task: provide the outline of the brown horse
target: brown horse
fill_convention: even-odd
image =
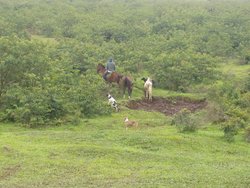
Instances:
[[[133,84],[132,79],[127,76],[122,76],[119,82],[119,86],[122,88],[123,92],[123,96],[125,99],[125,91],[127,87],[128,93],[128,97],[130,100],[133,88]]]
[[[133,85],[132,79],[126,76],[121,75],[116,72],[113,72],[109,75],[107,75],[107,82],[112,83],[112,82],[116,82],[119,86],[122,89],[124,98],[125,98],[125,93],[126,87],[128,91],[128,95],[130,99],[132,93]],[[99,63],[97,66],[97,73],[101,74],[103,76],[105,74],[106,70],[105,66]]]
[[[110,83],[115,82],[119,84],[120,78],[121,80],[122,75],[121,75],[116,72],[112,72],[112,73],[107,75],[106,77],[108,82]],[[99,63],[97,66],[97,73],[102,74],[102,76],[105,74],[106,70],[105,66]]]

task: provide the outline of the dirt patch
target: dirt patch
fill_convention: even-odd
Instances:
[[[204,108],[207,104],[208,103],[204,100],[199,100],[195,101],[187,98],[169,98],[154,97],[152,102],[149,102],[145,100],[131,100],[127,105],[128,108],[138,110],[153,111],[157,111],[165,114],[166,115],[173,115],[185,108],[193,112],[200,109]]]
[[[3,180],[15,175],[20,169],[21,167],[18,163],[18,165],[11,166],[4,168],[2,174],[0,174],[0,180]]]

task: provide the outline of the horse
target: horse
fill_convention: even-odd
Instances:
[[[131,78],[127,76],[122,76],[119,82],[119,86],[122,88],[123,92],[123,98],[125,98],[125,91],[127,87],[128,93],[128,97],[130,100],[133,88],[133,83]]]
[[[106,77],[106,81],[110,83],[115,82],[116,82],[118,85],[121,78],[123,76],[121,75],[116,72],[112,72],[112,73],[107,75]],[[99,63],[97,66],[97,73],[101,74],[103,76],[105,74],[106,70],[105,66]]]
[[[145,99],[151,102],[152,102],[152,87],[153,83],[152,85],[152,80],[148,77],[145,83],[144,84],[144,89]]]
[[[131,98],[132,91],[133,87],[133,84],[132,79],[127,76],[124,76],[116,72],[113,72],[109,75],[107,75],[107,82],[111,83],[113,82],[117,83],[119,87],[123,90],[123,96],[125,99],[125,93],[127,87],[128,93],[128,97]],[[105,66],[99,63],[97,66],[97,73],[101,74],[103,76],[105,74],[106,70]]]

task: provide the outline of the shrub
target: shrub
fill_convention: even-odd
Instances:
[[[223,124],[224,138],[229,142],[233,142],[234,140],[234,136],[238,134],[239,127],[243,126],[242,125],[242,120],[240,118],[234,117],[232,117],[227,120],[229,121],[227,121]]]
[[[192,132],[196,131],[198,127],[198,123],[197,119],[193,116],[189,110],[185,109],[182,110],[174,116],[174,117],[171,124],[176,126],[179,131],[182,132]]]
[[[238,103],[240,107],[245,108],[250,108],[250,92],[249,92],[242,94],[240,99]]]
[[[215,65],[216,59],[208,55],[202,54],[194,54],[187,51],[183,52],[184,51],[176,51],[167,55],[163,54],[159,55],[156,60],[156,64],[152,68],[156,74],[155,73],[155,77],[158,81],[160,87],[172,90],[181,91],[187,91],[190,85],[200,84],[205,82],[207,83],[212,81],[216,79],[217,75],[215,68],[216,64]]]
[[[206,108],[207,113],[206,114],[206,118],[209,122],[217,124],[216,123],[224,122],[226,117],[226,116],[223,110],[218,104],[214,102],[210,102]]]
[[[51,104],[50,106],[50,101],[45,90],[37,88],[23,88],[18,86],[14,86],[8,90],[3,99],[4,113],[5,111],[4,119],[8,121],[11,121],[20,123],[28,125],[32,127],[41,125],[49,123],[52,119],[50,113],[52,111],[53,111]],[[60,116],[56,117],[52,117],[56,119]]]
[[[31,127],[50,125],[56,125],[64,123],[70,123],[77,124],[81,117],[88,117],[96,115],[102,115],[111,113],[110,107],[106,105],[106,99],[105,102],[100,94],[106,85],[99,81],[98,77],[87,75],[75,78],[78,82],[71,82],[71,80],[74,75],[66,75],[62,74],[51,78],[42,88],[40,85],[29,87],[22,87],[17,84],[8,89],[8,90],[3,97],[1,102],[2,112],[0,115],[0,120],[11,121],[27,125]]]

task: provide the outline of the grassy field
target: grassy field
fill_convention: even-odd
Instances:
[[[244,65],[240,65],[234,62],[232,62],[225,64],[221,64],[221,66],[219,68],[220,71],[225,74],[228,75],[232,78],[240,80],[245,79],[248,75],[249,77],[250,71],[250,64]]]
[[[243,139],[241,134],[237,136],[235,143],[228,143],[223,140],[223,133],[218,127],[210,126],[205,126],[195,133],[179,133],[176,128],[170,125],[170,118],[159,113],[138,111],[123,109],[121,113],[116,113],[109,117],[100,117],[92,119],[87,119],[77,126],[70,125],[66,126],[35,129],[30,129],[11,124],[0,124],[0,187],[21,187],[25,188],[34,187],[250,187],[250,147]],[[123,119],[126,115],[139,122],[139,128],[126,130],[123,125]]]
[[[211,125],[205,125],[194,133],[179,133],[175,127],[170,125],[171,118],[155,112],[134,111],[122,106],[120,113],[114,113],[110,116],[83,120],[79,126],[69,125],[32,129],[13,124],[0,124],[0,187],[6,188],[57,187],[158,187],[229,187],[247,188],[250,184],[250,145],[244,141],[243,133],[238,134],[232,144],[224,141],[222,128]],[[193,99],[202,99],[203,95],[176,93],[158,89],[154,89],[154,96],[173,97],[187,97]],[[247,75],[248,66],[241,67],[233,65],[223,69],[226,74],[233,70],[239,73],[239,77]],[[126,116],[139,122],[139,128],[126,130],[123,124],[123,120]],[[139,99],[143,96],[141,80],[136,80],[132,99]],[[120,96],[118,100],[123,105],[127,100]]]

